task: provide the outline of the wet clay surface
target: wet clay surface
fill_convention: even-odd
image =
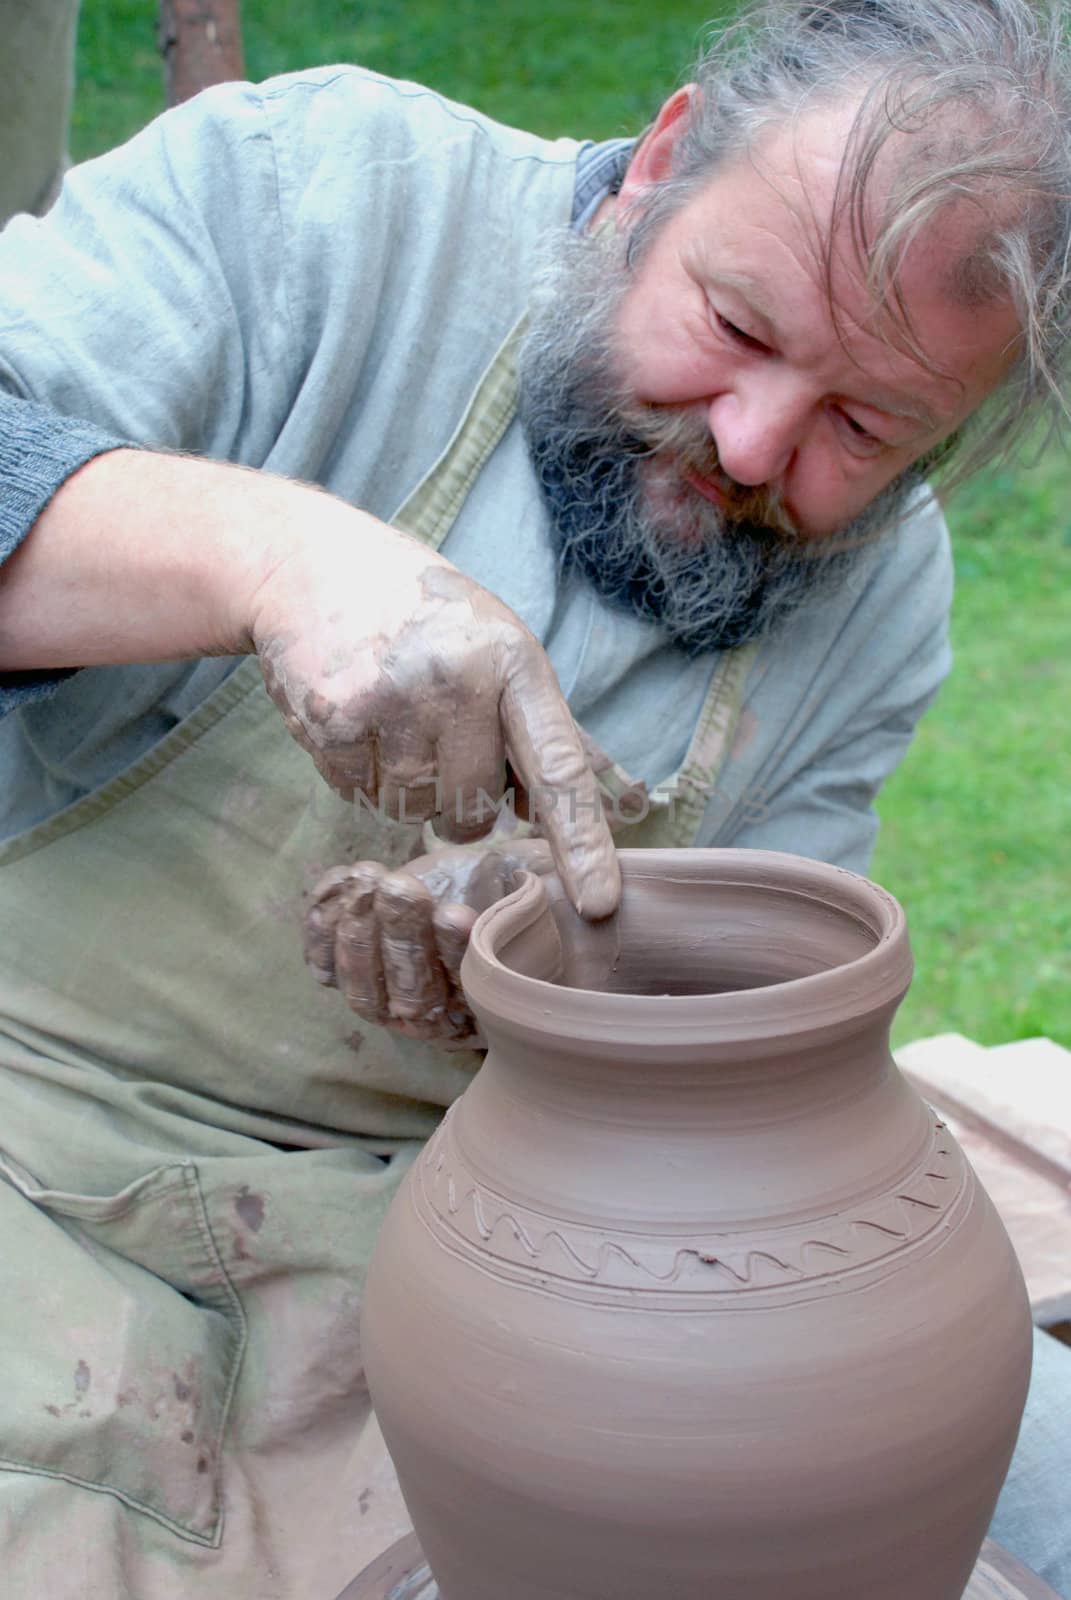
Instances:
[[[756,867],[750,882],[720,885],[715,917],[708,916],[710,889],[694,875],[631,875],[629,896],[617,915],[591,930],[581,925],[552,881],[547,884],[548,901],[561,941],[561,964],[552,981],[576,989],[596,989],[604,993],[665,998],[759,990],[843,968],[871,954],[879,943],[882,929],[876,916],[864,921],[862,911],[834,909],[804,893],[789,892]],[[523,945],[506,938],[499,952],[503,965],[531,976],[544,977],[540,970],[529,970]],[[771,996],[757,993],[749,1011],[756,1017],[768,1011]],[[749,1009],[738,1007],[738,1016],[745,1017]]]
[[[969,1581],[1013,1447],[1030,1369],[1031,1327],[1021,1275],[1001,1225],[945,1127],[898,1074],[888,1051],[888,1026],[911,973],[902,913],[889,896],[850,873],[759,851],[622,851],[625,890],[620,915],[590,935],[550,881],[533,879],[477,921],[461,977],[490,1049],[484,1067],[428,1146],[387,1218],[370,1274],[362,1335],[373,1401],[423,1548],[448,1600],[651,1600],[859,1600],[960,1600]]]

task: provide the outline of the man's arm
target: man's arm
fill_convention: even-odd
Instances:
[[[257,471],[182,457],[118,450],[87,463],[57,491],[14,556],[0,570],[0,670],[27,670],[257,651],[268,688],[289,730],[332,786],[413,818],[442,815],[445,833],[465,840],[487,829],[479,792],[496,797],[504,788],[507,756],[526,785],[576,794],[575,821],[555,818],[546,831],[556,860],[577,909],[597,918],[615,909],[620,888],[616,857],[580,739],[542,647],[506,605],[419,542],[322,491]]]
[[[880,823],[873,805],[881,786],[906,753],[918,722],[937,692],[936,681],[934,687],[865,724],[846,730],[842,741],[824,750],[815,761],[774,790],[758,786],[744,798],[728,828],[715,842],[734,847],[789,851],[867,874]],[[935,650],[932,660],[935,681],[944,674]]]
[[[0,568],[0,671],[58,668],[242,653],[252,648],[248,633],[248,601],[297,525],[337,521],[346,511],[359,528],[361,515],[324,494],[260,473],[193,458],[119,449],[86,463],[62,484],[38,516],[28,537]]]

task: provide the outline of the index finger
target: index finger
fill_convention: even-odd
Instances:
[[[620,871],[612,836],[602,808],[600,793],[578,731],[559,688],[551,663],[534,640],[531,648],[519,647],[512,655],[500,701],[500,713],[511,762],[523,780],[536,809],[563,885],[576,910],[590,921],[605,917],[616,911],[621,895]]]

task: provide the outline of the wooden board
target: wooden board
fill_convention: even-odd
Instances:
[[[1008,1552],[990,1540],[986,1540],[964,1600],[1061,1600],[1055,1591]]]
[[[1035,1322],[1046,1328],[1071,1317],[1071,1052],[1042,1037],[986,1048],[958,1034],[950,1033],[915,1041],[896,1050],[896,1061],[926,1100],[940,1110],[993,1202],[1009,1234],[1024,1272]]]
[[[398,1542],[343,1591],[337,1600],[439,1600],[437,1588],[425,1563],[415,1536],[410,1535]],[[961,1600],[1061,1600],[1053,1590],[1007,1552],[990,1540],[986,1540],[970,1584]]]

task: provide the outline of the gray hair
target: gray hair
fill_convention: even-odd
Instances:
[[[875,302],[889,312],[895,342],[930,372],[936,371],[916,340],[897,280],[906,249],[929,219],[948,205],[968,203],[978,215],[978,232],[956,275],[953,291],[962,302],[981,306],[1009,297],[1017,312],[1022,337],[1010,372],[978,414],[926,464],[942,465],[955,454],[955,481],[1012,446],[1044,420],[1049,434],[1070,420],[1061,384],[1071,329],[1071,65],[1066,12],[1058,0],[766,0],[714,33],[693,74],[700,88],[674,153],[672,176],[643,194],[638,203],[635,246],[641,251],[659,221],[696,191],[719,164],[750,152],[765,129],[851,93],[861,96],[837,189],[833,221],[847,220]],[[911,136],[906,160],[900,150],[876,219],[872,212],[872,174],[892,135]],[[823,241],[826,290],[833,318],[831,239]]]

